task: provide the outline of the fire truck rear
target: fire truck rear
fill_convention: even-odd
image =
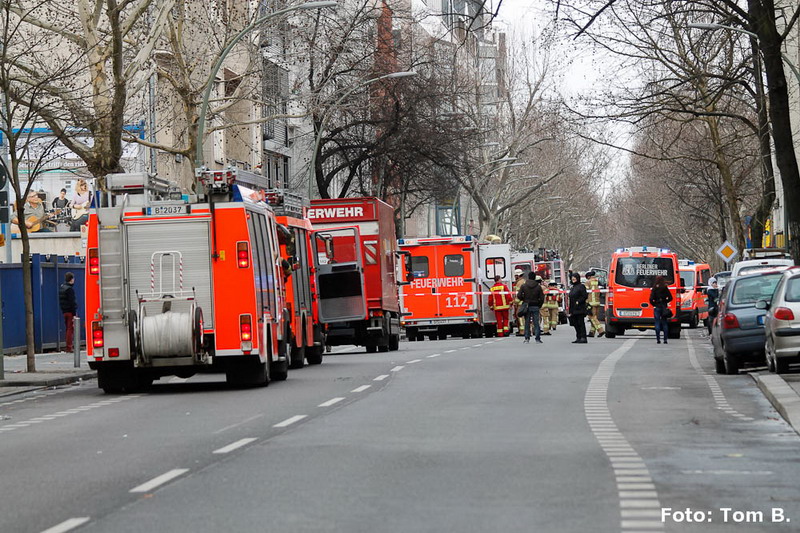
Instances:
[[[147,175],[121,174],[107,176],[108,191],[100,206],[90,213],[87,243],[88,269],[86,283],[87,329],[89,366],[98,371],[99,386],[107,392],[125,392],[147,386],[164,375],[190,376],[199,371],[225,371],[229,383],[241,385],[267,385],[270,379],[285,379],[289,363],[286,351],[286,317],[274,214],[265,203],[254,200],[250,194],[234,185],[235,171],[206,171],[199,177],[207,187],[206,202],[190,202],[177,191]]]
[[[396,277],[396,243],[394,219],[392,207],[376,198],[313,199],[307,213],[315,230],[315,266],[319,291],[319,317],[328,327],[326,342],[328,346],[353,344],[365,346],[368,352],[397,350],[399,346],[400,326],[399,318],[398,283]]]

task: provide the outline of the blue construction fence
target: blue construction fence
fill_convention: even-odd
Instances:
[[[78,305],[78,315],[81,320],[81,339],[85,342],[85,331],[83,327],[85,318],[85,266],[82,257],[61,257],[52,255],[32,254],[31,259],[33,308],[34,324],[34,344],[36,353],[52,350],[65,349],[65,326],[59,303],[59,289],[67,272],[72,272],[75,278],[74,288]],[[2,294],[3,346],[5,354],[24,353],[26,348],[24,295],[23,290],[23,272],[21,264],[0,264],[0,288]]]

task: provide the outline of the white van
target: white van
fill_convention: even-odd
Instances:
[[[793,259],[775,258],[764,258],[762,259],[753,259],[740,261],[734,264],[732,271],[731,278],[743,275],[752,274],[762,271],[769,270],[783,270],[794,265]]]

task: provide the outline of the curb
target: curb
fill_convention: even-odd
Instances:
[[[786,382],[780,375],[774,374],[763,375],[754,371],[751,375],[760,389],[764,394],[773,406],[798,434],[800,434],[800,397]]]
[[[83,380],[96,378],[96,371],[88,371],[80,374],[77,373],[67,376],[56,377],[48,379],[26,380],[0,380],[0,396],[7,396],[39,389],[74,383]],[[26,387],[26,390],[3,391],[4,388],[17,388],[19,387]]]

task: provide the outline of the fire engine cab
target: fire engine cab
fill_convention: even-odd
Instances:
[[[229,383],[239,385],[267,385],[271,379],[286,380],[290,355],[287,346],[288,325],[275,214],[254,192],[235,185],[236,169],[203,171],[198,176],[205,189],[204,201],[191,201],[166,184],[144,174],[109,174],[102,204],[90,212],[87,241],[86,310],[89,366],[97,371],[99,385],[106,393],[125,392],[147,386],[164,375],[190,376],[200,371],[224,371]]]
[[[400,295],[404,327],[409,340],[423,340],[426,335],[431,339],[446,339],[449,334],[467,337],[491,336],[496,334],[496,321],[494,313],[489,307],[490,288],[494,283],[494,276],[500,276],[503,283],[510,287],[512,274],[509,244],[477,243],[472,236],[449,236],[411,239],[400,239],[398,243],[400,250],[410,256],[406,268],[410,270],[410,283],[401,285]]]

